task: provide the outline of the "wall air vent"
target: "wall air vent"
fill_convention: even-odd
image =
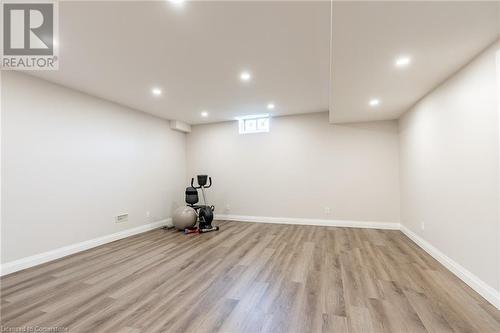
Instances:
[[[115,223],[120,223],[127,222],[128,220],[128,214],[122,214],[115,217]]]

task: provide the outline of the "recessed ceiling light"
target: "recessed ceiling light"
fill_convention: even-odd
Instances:
[[[273,103],[268,103],[267,105],[267,109],[270,109],[271,110],[275,108],[275,104]]]
[[[411,58],[407,57],[408,56],[404,56],[402,57],[398,57],[400,58],[396,59],[395,65],[398,67],[404,67],[408,66],[411,62]]]
[[[156,87],[152,89],[152,94],[155,96],[160,96],[162,94],[162,90],[159,88]]]
[[[202,111],[201,114],[201,116],[206,118],[207,116],[208,118],[208,112],[206,111]]]
[[[247,71],[243,71],[240,75],[240,79],[245,82],[250,80],[251,78],[251,74]]]
[[[173,4],[173,5],[180,6],[184,4],[185,0],[169,0],[169,2]]]
[[[369,105],[372,106],[378,106],[380,104],[380,100],[378,99],[373,99],[369,101]]]

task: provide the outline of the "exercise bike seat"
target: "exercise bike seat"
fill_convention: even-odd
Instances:
[[[191,206],[196,209],[195,206],[197,205],[195,204],[199,202],[198,192],[196,188],[192,187],[187,187],[185,193],[185,200],[188,205]]]

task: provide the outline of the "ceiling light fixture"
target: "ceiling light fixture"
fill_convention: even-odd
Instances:
[[[404,57],[400,57],[396,60],[395,65],[398,67],[404,67],[408,66],[411,62],[411,59],[409,57],[403,56]]]
[[[273,103],[268,103],[267,105],[267,109],[272,110],[275,108],[275,104]]]
[[[205,118],[208,117],[208,112],[206,111],[202,111],[201,114],[201,116]]]
[[[152,89],[152,94],[155,96],[160,96],[162,94],[162,90],[159,88],[156,87]]]
[[[369,105],[373,107],[378,106],[380,104],[380,100],[378,99],[372,99],[369,101]]]
[[[169,0],[170,3],[176,6],[180,6],[184,4],[185,0]]]
[[[251,74],[247,71],[243,71],[240,75],[240,79],[245,82],[249,81],[251,78]]]

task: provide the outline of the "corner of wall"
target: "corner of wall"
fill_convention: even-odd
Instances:
[[[399,181],[399,215],[400,213],[399,221],[400,225],[405,226],[404,216],[403,211],[404,213],[403,196],[403,181],[404,177],[403,172],[402,153],[403,155],[402,141],[403,123],[405,119],[411,111],[410,109],[403,112],[397,120],[398,128],[398,169],[399,173],[398,177]]]
[[[497,117],[498,127],[497,125],[498,131],[498,176],[497,174],[498,180],[498,213],[497,220],[498,226],[497,244],[498,266],[498,282],[497,289],[500,293],[500,37],[497,44],[496,59],[497,86]],[[499,9],[499,19],[500,17],[500,1],[498,5]],[[500,28],[500,19],[499,21],[499,30]]]

